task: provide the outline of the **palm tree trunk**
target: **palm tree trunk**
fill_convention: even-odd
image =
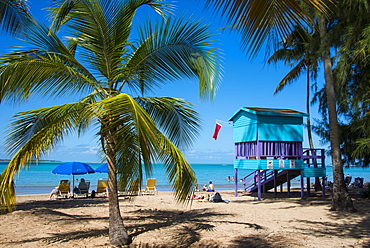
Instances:
[[[308,137],[309,145],[311,149],[314,149],[314,146],[312,136],[311,126],[310,111],[310,69],[307,69],[307,76],[306,93],[306,111],[308,115],[307,120],[307,133]]]
[[[306,90],[306,111],[308,115],[307,120],[307,132],[310,149],[314,149],[314,145],[313,143],[311,127],[310,110],[310,70],[308,67],[307,71]],[[320,191],[322,188],[321,184],[320,179],[319,177],[315,177],[315,191]],[[317,168],[318,166],[317,164],[315,160],[314,167]]]
[[[108,136],[106,137],[107,143],[106,152],[106,156],[108,164],[108,188],[109,210],[109,235],[110,245],[121,246],[130,244],[132,241],[131,237],[128,234],[124,226],[122,217],[121,217],[119,205],[117,182],[116,161],[115,156],[116,154],[115,149],[114,140],[111,134],[113,132],[109,132]]]
[[[344,181],[344,175],[342,162],[341,157],[339,133],[339,128],[337,116],[334,80],[332,69],[332,64],[330,54],[330,49],[327,45],[326,30],[326,25],[324,17],[319,17],[319,25],[321,41],[321,44],[323,44],[323,50],[322,54],[324,62],[324,73],[326,86],[325,86],[328,109],[329,121],[330,138],[333,173],[334,185],[333,189],[332,202],[331,210],[336,211],[338,210],[351,212],[356,211],[351,198]]]

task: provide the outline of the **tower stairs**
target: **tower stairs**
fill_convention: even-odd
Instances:
[[[258,170],[254,171],[243,178],[242,179],[242,183],[244,188],[244,192],[258,192],[258,175],[260,178],[260,183],[263,190],[265,192],[278,186],[280,186],[288,182],[296,177],[301,175],[301,170],[281,170]]]

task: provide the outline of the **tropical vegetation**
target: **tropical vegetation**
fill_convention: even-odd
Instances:
[[[153,163],[160,162],[165,166],[168,177],[173,186],[176,200],[186,199],[196,181],[195,174],[180,149],[189,147],[195,139],[199,131],[199,117],[191,103],[184,100],[171,97],[151,97],[145,96],[165,83],[184,78],[196,79],[199,83],[199,94],[201,98],[212,100],[220,80],[220,60],[219,51],[208,26],[197,21],[193,21],[182,18],[175,20],[170,17],[172,5],[161,0],[142,0],[118,1],[84,0],[74,1],[54,0],[51,9],[52,24],[50,28],[34,21],[27,31],[20,33],[21,39],[28,43],[30,47],[23,47],[1,56],[0,77],[0,101],[24,101],[35,95],[46,97],[63,97],[73,95],[82,95],[80,101],[22,112],[14,116],[6,142],[9,153],[14,155],[3,173],[0,187],[1,203],[11,209],[14,203],[10,189],[13,176],[32,160],[38,160],[70,135],[80,135],[92,127],[96,129],[96,137],[99,142],[103,158],[108,164],[109,212],[109,238],[112,245],[122,246],[130,243],[131,239],[126,230],[121,216],[117,191],[118,187],[125,187],[135,180],[141,181],[145,172],[150,175]],[[133,25],[138,9],[144,5],[149,6],[163,18],[155,20],[149,19],[137,27]],[[68,35],[64,44],[58,36],[57,32]]]
[[[260,1],[243,0],[239,1],[213,0],[208,0],[207,4],[213,7],[216,12],[220,12],[232,30],[236,30],[242,37],[241,43],[246,52],[252,56],[256,55],[262,46],[266,44],[272,47],[288,37],[293,33],[295,27],[300,26],[313,28],[317,27],[320,39],[320,58],[322,62],[325,81],[322,98],[326,103],[320,107],[325,114],[329,130],[330,152],[332,160],[334,184],[332,205],[331,210],[355,211],[354,206],[344,182],[343,164],[340,143],[340,132],[338,120],[341,112],[342,103],[338,97],[343,92],[347,96],[344,86],[350,86],[352,90],[357,90],[357,83],[353,84],[352,80],[346,75],[351,75],[352,79],[356,78],[361,67],[354,67],[353,60],[367,62],[368,56],[368,26],[367,22],[368,16],[368,1],[297,1],[293,0],[275,1],[264,0]],[[368,92],[366,84],[366,76],[362,80],[364,85],[359,92],[361,101],[352,102],[351,110],[357,110],[361,117],[366,115],[367,109],[363,103],[367,103],[364,92]],[[358,141],[358,147],[353,154],[362,155],[369,151],[368,137],[364,137]],[[341,48],[340,52],[332,56],[333,48]],[[307,5],[313,11],[305,12]],[[361,24],[356,27],[357,20]],[[343,65],[346,70],[340,70]],[[360,127],[357,131],[362,132]]]
[[[30,22],[32,18],[26,0],[0,0],[0,27],[5,31],[9,33],[14,34],[26,29]]]
[[[269,64],[281,61],[292,68],[280,82],[276,88],[274,94],[276,94],[284,89],[288,85],[298,80],[302,74],[306,74],[306,112],[309,116],[307,117],[306,124],[308,142],[311,149],[315,149],[312,134],[311,119],[310,115],[311,111],[310,104],[311,106],[311,98],[310,94],[312,85],[311,84],[311,80],[313,78],[315,85],[318,73],[318,64],[320,57],[319,50],[320,43],[317,42],[319,36],[316,28],[310,29],[299,26],[297,26],[287,38],[280,42],[276,50],[267,61]],[[322,189],[321,179],[317,177],[315,179],[315,190],[318,191]],[[316,162],[313,166],[317,167]]]

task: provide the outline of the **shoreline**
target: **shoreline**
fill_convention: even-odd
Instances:
[[[369,200],[354,196],[354,203],[359,212],[351,214],[329,211],[332,198],[308,197],[302,200],[292,191],[292,198],[287,198],[286,193],[278,193],[278,197],[273,197],[273,193],[264,193],[262,201],[257,201],[256,195],[250,194],[242,194],[238,197],[233,197],[233,192],[219,191],[223,199],[230,199],[229,203],[215,203],[204,201],[186,201],[187,204],[178,204],[170,191],[159,191],[157,195],[150,195],[138,196],[131,200],[124,197],[119,197],[120,207],[123,220],[128,232],[133,238],[133,243],[128,247],[334,247],[368,247],[370,243],[370,225]],[[50,200],[48,194],[17,196],[17,210],[11,213],[0,215],[0,247],[110,247],[108,235],[108,198],[78,198],[72,199]],[[203,191],[196,194],[202,195]]]

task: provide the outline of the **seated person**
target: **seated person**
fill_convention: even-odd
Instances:
[[[210,181],[208,187],[207,192],[214,192],[214,183],[213,185],[212,181]]]
[[[88,189],[89,187],[85,181],[85,180],[83,177],[80,181],[78,188],[78,192],[73,192],[79,194],[83,194],[88,193]]]
[[[345,178],[345,184],[348,186],[351,182],[352,177],[348,174]]]
[[[207,185],[205,183],[202,189],[202,191],[207,191]]]
[[[362,188],[363,184],[363,178],[358,177],[357,179],[356,177],[355,185],[353,186],[360,188]]]
[[[59,190],[58,186],[54,188],[50,193],[50,199],[52,199],[54,195],[57,195],[59,191]]]

